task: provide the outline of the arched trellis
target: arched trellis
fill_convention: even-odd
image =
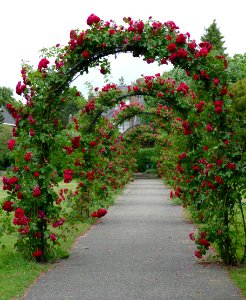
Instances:
[[[59,179],[51,162],[57,147],[57,139],[61,129],[56,116],[56,108],[60,101],[65,101],[67,96],[78,96],[76,89],[70,89],[69,85],[77,75],[82,75],[89,68],[100,64],[102,73],[108,72],[108,62],[104,58],[109,55],[125,52],[132,52],[134,57],[142,55],[148,64],[157,61],[164,65],[168,60],[175,66],[183,68],[194,80],[196,88],[193,101],[187,103],[180,101],[180,111],[185,110],[187,116],[180,125],[184,135],[189,136],[190,161],[180,164],[195,162],[203,152],[199,144],[201,136],[200,132],[211,132],[211,136],[217,141],[216,155],[226,154],[226,160],[230,165],[230,173],[235,171],[233,160],[238,160],[238,156],[232,153],[230,147],[224,147],[224,141],[227,140],[228,132],[232,132],[230,116],[226,113],[229,100],[226,79],[226,59],[211,50],[211,45],[205,42],[198,45],[191,40],[188,33],[184,34],[180,33],[177,26],[172,22],[163,23],[150,20],[146,23],[125,18],[126,27],[116,25],[113,21],[105,22],[96,17],[90,16],[88,20],[89,29],[82,31],[71,31],[69,44],[63,48],[59,46],[51,50],[52,55],[56,52],[55,64],[49,67],[48,52],[41,60],[36,71],[26,65],[22,67],[22,75],[23,83],[19,82],[15,90],[19,95],[23,94],[26,100],[26,105],[18,109],[8,104],[8,109],[16,119],[16,129],[13,133],[15,139],[10,144],[9,148],[14,149],[18,157],[17,163],[4,180],[4,187],[10,191],[9,202],[15,213],[15,223],[27,230],[22,239],[28,238],[32,241],[30,249],[34,252],[38,260],[45,260],[47,256],[46,249],[50,241],[47,237],[48,223],[59,215],[59,209],[53,205],[57,196],[50,188],[50,184],[56,184]],[[219,189],[218,195],[223,198],[225,209],[223,216],[224,236],[220,238],[222,243],[226,241],[226,246],[223,250],[225,263],[235,262],[229,230],[229,216],[235,204],[235,198],[232,202],[227,196],[232,187],[229,181],[223,185],[226,194]],[[109,107],[115,100],[116,90],[114,85],[108,85],[99,93],[98,103]],[[97,123],[104,108],[93,113],[94,109],[92,104],[88,108],[89,124]],[[150,92],[155,85],[160,90],[163,81],[156,82],[150,77],[145,80],[146,87],[141,93]],[[185,84],[179,88],[184,95],[187,91]],[[40,237],[35,237],[33,228],[37,228]],[[157,97],[169,99],[166,95],[159,94]],[[60,219],[54,223],[58,222],[61,226],[65,222]],[[28,223],[35,224],[30,230]],[[28,169],[32,171],[31,175],[26,173]],[[67,177],[72,177],[67,171]],[[40,211],[45,214],[42,218]]]

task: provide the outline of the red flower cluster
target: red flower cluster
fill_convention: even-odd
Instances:
[[[224,182],[225,181],[221,178],[222,177],[218,175],[218,176],[215,177],[215,179],[218,183],[219,184],[223,184]]]
[[[184,152],[177,157],[180,159],[185,159],[187,156],[186,152]]]
[[[64,182],[67,183],[71,182],[73,178],[73,175],[74,171],[73,170],[65,169],[64,172]]]
[[[28,122],[31,126],[32,125],[36,124],[36,120],[33,118],[34,117],[30,115],[28,118]]]
[[[80,136],[77,136],[75,137],[71,140],[73,149],[75,149],[79,148],[80,144]]]
[[[90,25],[97,24],[100,22],[100,18],[94,14],[91,14],[87,19],[87,25],[92,26]]]
[[[203,102],[205,101],[201,101],[197,104],[195,104],[196,109],[197,107],[197,112],[200,113],[203,111],[203,107],[205,103]]]
[[[52,224],[53,227],[56,228],[63,225],[65,223],[65,219],[63,218],[59,218],[61,219],[57,221]]]
[[[96,141],[92,141],[88,144],[91,146],[92,146],[92,147],[96,145]]]
[[[57,238],[56,234],[52,233],[51,235],[50,233],[50,238],[54,243],[57,239]]]
[[[41,195],[41,191],[39,187],[40,186],[37,186],[33,188],[33,197],[37,197]]]
[[[214,110],[216,114],[221,114],[223,110],[223,106],[224,102],[222,100],[218,100],[214,102],[215,109]]]
[[[26,89],[26,85],[24,83],[22,86],[21,81],[19,81],[16,86],[16,93],[19,95],[21,95],[24,91]]]
[[[84,56],[82,57],[86,59],[89,58],[90,54],[88,50],[84,50],[81,55]]]
[[[192,134],[191,128],[190,127],[190,123],[185,120],[184,120],[182,124],[183,129],[184,129],[183,133],[185,134],[183,135],[188,135]]]
[[[47,68],[49,63],[50,63],[46,58],[42,58],[39,63],[38,66],[39,71],[40,71],[44,68]]]
[[[86,174],[86,178],[87,177],[89,181],[93,181],[95,178],[95,172],[93,169],[92,171],[88,171]]]
[[[85,105],[85,109],[88,114],[89,112],[94,110],[95,108],[95,101],[96,100],[92,99]]]
[[[206,129],[208,132],[212,132],[214,130],[211,124],[209,122],[206,127]]]
[[[12,139],[7,142],[8,148],[9,150],[13,150],[16,143],[16,140]]]
[[[101,218],[102,217],[106,215],[107,214],[107,210],[102,208],[101,209],[97,209],[99,210],[93,212],[91,215],[93,217]]]
[[[3,186],[3,190],[10,190],[14,187],[12,186],[15,185],[18,181],[18,177],[15,176],[13,177],[8,178],[4,176],[2,178]]]
[[[3,210],[7,211],[8,212],[12,212],[14,209],[14,202],[10,201],[5,201],[2,206]]]
[[[17,208],[15,212],[15,216],[13,220],[13,224],[23,226],[23,225],[27,225],[30,221],[30,219],[29,218],[25,216],[25,213],[23,209],[19,208]]]
[[[34,257],[39,257],[43,255],[42,250],[38,249],[32,254]]]
[[[24,161],[28,161],[27,162],[31,160],[32,154],[32,152],[28,152],[27,154],[26,152],[24,159],[26,160]]]
[[[228,162],[226,165],[227,169],[230,169],[235,170],[236,168],[236,164],[234,163]]]

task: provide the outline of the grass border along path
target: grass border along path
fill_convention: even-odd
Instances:
[[[13,249],[14,248],[15,238],[11,236],[7,236],[3,238],[3,244],[5,244],[6,248],[0,252],[0,300],[6,300],[15,299],[23,296],[27,288],[44,272],[55,266],[55,264],[38,264],[38,263],[26,260],[22,255]],[[91,226],[94,222],[94,220],[89,220],[83,223],[78,223],[75,230],[71,231],[65,243],[61,241],[61,247],[60,258],[68,257],[67,256],[77,238],[86,232]]]

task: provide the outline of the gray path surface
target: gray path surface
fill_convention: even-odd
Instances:
[[[143,300],[148,299],[159,300],[173,300],[177,299],[188,300],[222,300],[243,299],[239,291],[231,282],[226,271],[217,264],[198,264],[193,255],[195,248],[193,242],[189,240],[188,235],[193,229],[192,225],[184,221],[182,217],[182,208],[171,204],[169,197],[169,190],[164,187],[159,179],[137,179],[132,184],[128,185],[123,195],[119,196],[115,206],[111,206],[108,213],[100,223],[92,227],[90,231],[78,241],[69,259],[58,264],[57,267],[40,277],[38,281],[33,285],[23,299],[28,300],[78,299],[89,300]]]

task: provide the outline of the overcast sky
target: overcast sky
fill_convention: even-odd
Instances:
[[[69,40],[69,33],[71,29],[87,29],[86,20],[92,12],[105,21],[112,19],[119,24],[123,24],[122,18],[130,16],[135,20],[141,19],[145,21],[151,16],[156,20],[163,22],[173,20],[180,28],[180,32],[184,33],[189,32],[192,38],[199,42],[201,36],[215,18],[224,38],[227,51],[231,56],[237,53],[246,53],[246,46],[245,31],[246,27],[245,8],[245,0],[224,1],[208,0],[204,1],[190,0],[160,1],[162,0],[149,1],[127,0],[121,1],[111,0],[107,1],[97,0],[72,0],[68,1],[62,0],[2,0],[1,4],[0,27],[1,41],[0,54],[0,86],[11,87],[14,91],[17,82],[21,79],[20,75],[21,61],[24,60],[37,67],[39,59],[39,50],[45,47],[49,47],[59,43],[65,46]],[[127,85],[143,74],[150,75],[167,70],[167,66],[158,67],[156,63],[149,65],[138,58],[134,58],[129,54],[119,54],[116,60],[112,58],[112,82],[119,83],[119,78],[123,76]],[[103,77],[98,70],[91,70],[89,74],[77,81],[78,88],[85,96],[87,91],[84,85],[84,81],[89,81],[95,86],[101,87],[103,83]]]

